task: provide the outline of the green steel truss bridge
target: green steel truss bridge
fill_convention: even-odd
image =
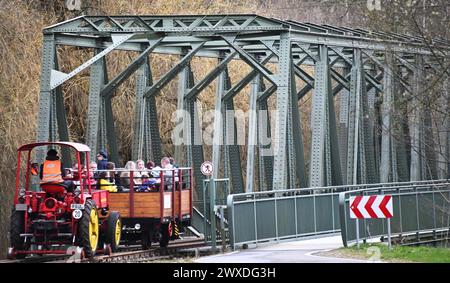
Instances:
[[[111,102],[118,87],[132,76],[136,76],[136,102],[132,149],[132,157],[156,160],[161,158],[161,143],[155,97],[171,80],[178,80],[178,109],[188,112],[192,122],[185,124],[187,145],[176,146],[175,158],[197,169],[204,160],[203,145],[193,142],[201,133],[194,125],[198,119],[195,103],[200,92],[215,80],[217,84],[215,107],[218,113],[234,109],[233,98],[246,86],[251,84],[249,108],[257,112],[268,109],[268,99],[276,94],[276,108],[281,114],[276,121],[277,135],[271,136],[271,142],[279,146],[273,156],[261,154],[268,146],[260,141],[261,120],[250,114],[245,181],[240,160],[240,146],[235,144],[213,145],[213,162],[216,168],[222,168],[225,178],[230,178],[233,193],[358,184],[416,181],[449,178],[449,113],[448,75],[443,74],[444,85],[440,103],[441,112],[448,117],[436,125],[430,109],[419,104],[419,96],[424,95],[423,83],[427,73],[439,73],[443,63],[448,62],[449,41],[435,39],[431,45],[440,52],[435,52],[419,38],[413,36],[275,19],[254,15],[241,14],[237,15],[113,16],[81,16],[43,29],[42,65],[37,141],[69,140],[62,85],[86,69],[90,69],[90,74],[86,142],[93,151],[107,147],[114,161],[119,159]],[[71,46],[94,50],[93,57],[68,73],[62,72],[56,54],[57,46]],[[312,91],[311,108],[311,138],[310,159],[305,158],[298,101]],[[115,77],[109,78],[105,57],[115,50],[140,53],[137,57]],[[179,62],[155,82],[152,78],[151,63],[148,56],[152,53],[180,55]],[[217,66],[203,78],[193,78],[193,60],[195,56],[217,58]],[[215,141],[236,140],[236,131],[225,131],[235,119],[214,119]],[[236,59],[243,61],[253,69],[236,83],[232,85],[227,64]],[[412,110],[400,122],[395,107],[401,102],[403,93],[418,94],[406,103]],[[199,170],[195,170],[195,178],[199,185],[203,177]],[[314,77],[304,69],[308,66],[314,68]],[[272,73],[267,64],[275,64],[277,71]],[[303,88],[297,89],[296,79],[303,82]],[[39,157],[43,158],[45,152],[40,152]]]

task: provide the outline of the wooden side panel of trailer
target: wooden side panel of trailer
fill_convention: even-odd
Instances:
[[[110,210],[117,211],[119,212],[122,218],[134,217],[137,218],[161,218],[161,196],[160,192],[145,192],[147,193],[134,192],[133,196],[129,192],[125,193],[109,193],[109,202]],[[174,218],[178,218],[180,209],[179,195],[179,191],[175,191],[175,200],[172,199],[172,192],[164,192],[164,200],[162,201],[164,209],[163,212],[163,216],[166,217],[174,216]],[[181,197],[181,207],[182,215],[189,214],[190,212],[190,190],[183,190]],[[130,201],[130,196],[134,201],[134,206],[130,209],[131,202]],[[132,211],[134,215],[130,215]]]
[[[181,201],[181,209],[182,215],[189,214],[190,214],[190,205],[191,207],[190,198],[190,191],[188,190],[182,190]],[[180,208],[179,197],[179,191],[177,191],[175,195],[175,214],[177,218],[179,215]]]

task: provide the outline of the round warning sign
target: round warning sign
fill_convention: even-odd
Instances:
[[[204,161],[206,162],[203,162],[200,169],[201,169],[202,174],[204,174],[206,176],[211,176],[213,172],[213,166],[212,162],[208,161]]]

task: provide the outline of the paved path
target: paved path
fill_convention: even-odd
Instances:
[[[340,236],[333,236],[315,239],[301,240],[281,243],[277,243],[259,247],[212,256],[202,257],[196,260],[196,262],[205,263],[367,263],[368,261],[362,260],[317,256],[316,253],[336,249],[342,247],[342,240]]]

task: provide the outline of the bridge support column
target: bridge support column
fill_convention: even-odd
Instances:
[[[303,146],[302,129],[300,121],[300,113],[298,104],[298,100],[294,69],[294,64],[291,65],[290,82],[291,86],[290,101],[291,112],[288,118],[288,126],[291,131],[292,138],[286,140],[291,141],[292,139],[292,143],[289,147],[289,149],[292,153],[294,160],[290,159],[291,163],[289,164],[289,168],[294,168],[296,169],[289,172],[295,174],[293,179],[291,178],[295,185],[294,188],[303,187],[307,187],[308,183],[306,171]]]
[[[105,57],[102,57],[92,64],[90,78],[90,85],[88,103],[88,111],[86,139],[86,143],[91,149],[92,153],[91,157],[94,157],[99,149],[108,150],[110,154],[110,160],[118,164],[118,153],[115,136],[114,121],[111,102],[112,96],[105,96],[101,94],[108,82],[107,70]],[[97,49],[96,54],[100,53],[102,50]],[[92,158],[92,162],[96,160]]]
[[[319,50],[318,59],[315,66],[315,71],[314,92],[312,100],[311,123],[312,136],[311,143],[310,180],[310,187],[316,187],[327,186],[335,184],[338,185],[342,183],[341,172],[339,161],[339,155],[337,138],[336,125],[334,114],[334,103],[332,94],[330,70],[328,52],[328,47],[324,45],[319,45]]]
[[[436,161],[438,158],[438,153],[434,150],[436,150],[435,142],[439,142],[439,136],[433,134],[433,128],[436,128],[436,124],[433,123],[433,117],[436,114],[435,107],[430,106],[434,103],[431,91],[424,91],[426,92],[421,94],[423,107],[423,120],[422,135],[423,137],[421,141],[423,150],[422,165],[422,180],[433,180],[437,178],[437,165]],[[428,74],[424,68],[424,75],[423,80],[426,82],[430,81]],[[428,87],[426,83],[422,85],[422,89],[427,89]]]
[[[186,125],[185,119],[189,118],[189,115],[186,115],[185,111],[185,99],[184,97],[188,90],[189,73],[186,69],[186,68],[180,72],[178,79],[178,85],[177,106],[176,127],[174,128],[180,127],[180,131],[182,128],[182,136],[172,137],[174,145],[174,157],[176,161],[179,165],[185,165],[187,160],[186,146],[187,146],[189,140],[188,136],[189,132],[185,129]],[[183,50],[183,56],[187,54],[187,50]],[[178,134],[179,130],[178,132],[174,134]]]
[[[66,113],[64,103],[64,98],[61,86],[59,86],[55,89],[54,100],[55,98],[56,117],[58,130],[59,140],[62,141],[70,141],[69,136],[69,131],[67,123]],[[71,167],[70,149],[65,146],[62,150],[62,161],[64,167]],[[55,53],[54,63],[55,61],[55,69],[58,70],[59,68],[57,55],[55,50],[54,55]]]
[[[202,188],[205,177],[199,169],[204,161],[204,154],[202,140],[201,114],[198,108],[197,98],[197,94],[190,97],[185,96],[184,103],[185,110],[189,113],[189,116],[184,119],[187,136],[189,140],[187,144],[186,153],[187,166],[190,166],[194,168],[194,177],[197,200],[203,200]],[[186,79],[186,86],[191,90],[194,86],[194,77],[189,63],[183,70],[182,78]]]
[[[439,97],[439,101],[438,105],[439,111],[437,115],[437,123],[438,141],[436,150],[437,154],[437,179],[443,179],[450,178],[450,119],[449,115],[450,111],[450,96],[449,92],[450,84],[448,76],[444,76],[442,86],[441,96]]]
[[[37,132],[37,142],[50,141],[50,134],[49,130],[50,126],[52,103],[52,93],[50,85],[51,81],[51,73],[55,66],[54,58],[56,57],[54,35],[48,34],[44,36],[43,43],[41,71],[39,105],[38,123]],[[42,147],[37,149],[37,162],[42,163],[46,155],[46,148]]]
[[[380,183],[388,183],[391,179],[391,137],[391,117],[393,109],[393,96],[394,92],[393,71],[393,56],[390,52],[385,54],[386,57],[384,65],[383,86],[383,101],[381,107],[381,148],[380,171]]]
[[[410,130],[411,146],[411,154],[410,177],[411,181],[416,181],[424,179],[423,170],[424,149],[422,141],[423,139],[423,113],[422,108],[423,106],[419,98],[425,94],[420,93],[423,91],[422,83],[423,69],[423,58],[420,56],[416,56],[416,68],[414,71],[412,80],[413,97],[409,106],[410,108],[409,126]]]
[[[366,82],[366,75],[361,50],[355,48],[353,59],[353,65],[351,69],[350,92],[345,93],[348,97],[341,97],[341,141],[347,141],[347,147],[341,145],[341,152],[345,154],[345,159],[341,158],[345,165],[345,178],[347,184],[370,183],[375,183],[378,179],[376,175],[375,160],[374,139],[373,135],[374,131],[373,121],[375,121],[374,105],[375,93],[375,88],[370,89],[371,93],[369,98]]]
[[[376,106],[381,93],[376,87],[370,87],[367,92],[368,112],[367,121],[369,125],[369,138],[372,142],[372,148],[368,150],[371,151],[372,156],[373,160],[368,162],[372,164],[369,170],[374,170],[369,173],[369,182],[374,183],[380,183],[379,175],[380,143],[379,144],[380,137],[378,125],[379,116],[379,112]],[[376,71],[372,71],[372,75],[376,76]],[[373,67],[376,68],[376,65]]]
[[[267,97],[263,97],[259,96],[259,98],[257,102],[258,106],[258,151],[259,179],[259,187],[260,191],[268,190],[272,190],[273,172],[273,153],[271,137],[271,122],[268,111],[269,111],[268,106]]]
[[[119,161],[119,156],[117,144],[116,135],[114,124],[114,119],[112,107],[112,97],[104,97],[104,119],[105,121],[104,126],[106,130],[106,142],[109,147],[110,161],[115,162],[116,166],[120,166]],[[103,146],[106,148],[106,145]]]
[[[257,140],[257,102],[258,96],[261,90],[261,76],[257,75],[253,81],[249,101],[249,107],[248,130],[247,151],[246,182],[245,193],[254,192],[255,182],[256,181],[255,174],[255,169],[256,151],[255,151]]]
[[[291,116],[292,107],[290,102],[291,98],[291,67],[292,62],[291,57],[291,43],[289,33],[282,33],[280,37],[279,64],[277,83],[277,130],[274,157],[273,189],[284,189],[293,188],[295,185],[295,169],[289,168],[289,164],[294,164],[293,155],[293,150],[289,151],[288,146],[293,148],[292,139],[289,143],[289,138],[293,136],[289,132],[288,121]]]
[[[366,83],[363,84],[361,100],[362,98],[362,106],[361,129],[362,137],[364,148],[363,147],[365,161],[365,165],[366,183],[378,183],[379,181],[377,172],[378,170],[376,166],[375,143],[375,139],[374,137],[375,133],[374,124],[376,120],[374,103],[376,95],[376,89],[372,88],[367,92]],[[362,77],[365,83],[365,76],[364,66],[362,62]]]
[[[132,149],[132,156],[133,160],[142,159],[146,161],[153,160],[157,165],[162,157],[160,137],[155,94],[145,98],[145,90],[153,84],[150,62],[147,56],[144,64],[139,68],[136,74],[136,94],[135,117],[134,133]]]
[[[394,122],[391,133],[392,136],[391,141],[393,147],[392,151],[394,156],[393,162],[396,162],[392,165],[393,171],[393,180],[400,182],[406,182],[410,180],[409,169],[407,158],[408,155],[406,146],[407,138],[408,112],[406,108],[401,105],[407,105],[407,102],[405,98],[407,89],[401,84],[399,78],[395,83],[394,104],[399,106],[392,115]],[[405,68],[399,68],[397,75],[397,77],[402,77],[405,72]]]
[[[215,104],[214,121],[213,146],[212,161],[215,169],[213,173],[213,178],[220,178],[220,169],[222,168],[221,164],[223,143],[223,124],[224,126],[223,117],[224,111],[223,100],[223,96],[226,89],[228,75],[225,69],[219,75],[217,79]],[[219,61],[224,59],[223,58],[219,58]]]
[[[102,102],[101,91],[105,83],[105,75],[104,62],[105,58],[103,57],[92,64],[91,68],[89,88],[88,108],[87,129],[86,138],[86,142],[89,147],[94,154],[100,149],[98,142],[98,138],[100,126],[100,118],[102,106]],[[99,54],[102,50],[96,49],[95,54]]]
[[[145,59],[146,62],[137,70],[136,75],[136,85],[135,90],[136,94],[135,103],[134,128],[133,136],[132,151],[132,159],[135,160],[144,158],[144,145],[145,141],[144,137],[145,113],[146,104],[145,106],[144,94],[145,90],[148,85],[149,69],[148,62],[148,58]]]
[[[341,170],[343,178],[343,183],[347,185],[347,165],[348,143],[348,138],[349,116],[349,107],[350,91],[344,88],[340,91],[339,126],[339,140],[340,158]],[[344,74],[349,74],[351,73],[350,69],[346,68],[344,70]]]
[[[232,193],[244,193],[244,183],[242,173],[242,168],[240,154],[240,150],[238,142],[237,133],[237,124],[234,110],[234,106],[233,97],[229,97],[223,101],[225,108],[224,134],[225,146],[225,167],[228,169],[229,175],[224,177],[229,177],[231,180]]]

